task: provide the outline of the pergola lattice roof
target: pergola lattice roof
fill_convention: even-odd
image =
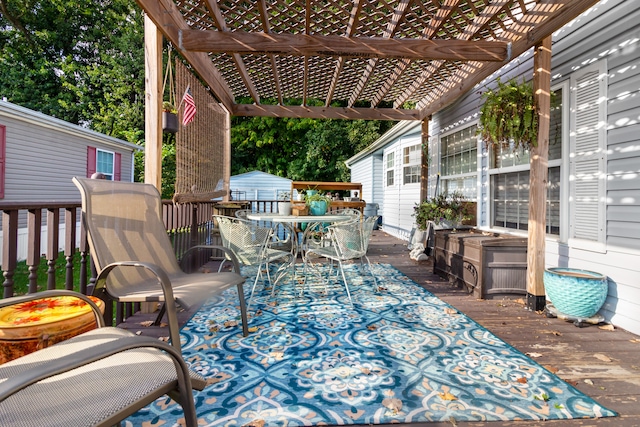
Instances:
[[[450,103],[509,61],[535,45],[598,1],[591,0],[351,0],[138,0],[139,4],[232,115],[364,119],[421,120]],[[298,105],[284,105],[287,99],[300,100]],[[243,98],[252,100],[247,103],[238,103]]]

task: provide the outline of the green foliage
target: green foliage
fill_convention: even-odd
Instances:
[[[0,93],[7,97],[9,101],[100,132],[136,143],[141,142],[140,135],[130,130],[144,128],[144,55],[143,15],[132,0],[112,0],[80,3],[73,0],[38,0],[8,1],[4,0],[0,22]]]
[[[315,191],[311,192],[307,191],[305,194],[304,199],[307,206],[308,206],[312,203],[310,202],[322,201],[326,202],[327,206],[328,207],[331,203],[331,199],[329,195],[323,192],[319,191]]]
[[[395,123],[386,121],[342,120],[332,120],[260,117],[233,117],[231,130],[232,152],[232,175],[257,170],[296,180],[313,181],[350,181],[350,175],[344,161],[372,143]]]
[[[428,199],[414,206],[414,213],[412,214],[416,219],[416,224],[420,230],[426,230],[428,221],[432,221],[438,224],[445,220],[455,223],[459,223],[470,218],[465,213],[464,196],[459,192],[454,192],[447,195],[443,193]]]
[[[18,262],[13,276],[14,284],[14,295],[22,295],[28,293],[29,277],[30,273],[25,261]],[[55,272],[55,276],[56,288],[60,289],[64,288],[66,277],[66,259],[63,252],[60,252],[56,259],[54,268]],[[48,271],[49,267],[44,256],[40,261],[37,271],[37,279],[38,287],[37,291],[43,291],[47,289],[48,275]],[[76,252],[72,257],[74,290],[79,291],[80,265],[80,254]]]
[[[528,148],[537,144],[538,119],[534,102],[532,83],[518,83],[513,79],[506,83],[501,82],[499,78],[497,82],[498,88],[485,91],[482,95],[484,103],[480,111],[480,123],[479,132],[487,145],[509,145],[513,142],[513,148]]]

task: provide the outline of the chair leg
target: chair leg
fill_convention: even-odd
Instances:
[[[374,290],[378,291],[378,287],[377,280],[372,268],[372,265],[369,259],[365,254],[364,257],[367,263],[369,269],[369,273],[370,273],[373,279],[374,283]]]
[[[251,307],[252,301],[257,283],[261,275],[260,272],[260,265],[258,268],[258,272],[256,273],[256,277],[253,284],[250,296],[248,305],[247,306],[247,310]]]
[[[350,293],[346,277],[343,266],[343,264],[340,260],[339,263],[339,268],[342,275],[343,280],[345,287],[345,289],[347,293],[351,307],[353,308],[353,302]]]
[[[157,316],[153,324],[156,326],[160,325],[163,317],[166,312],[166,307],[165,303],[162,303]]]
[[[249,333],[248,330],[248,318],[247,313],[248,307],[247,307],[244,295],[243,283],[238,283],[237,287],[239,298],[241,314],[242,327],[243,331],[243,336],[247,337]]]

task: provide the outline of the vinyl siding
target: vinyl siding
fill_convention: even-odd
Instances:
[[[640,335],[640,239],[640,65],[640,6],[640,2],[618,1],[601,1],[585,15],[554,34],[552,64],[552,86],[567,81],[575,71],[604,60],[608,76],[606,115],[606,248],[604,252],[593,251],[586,247],[575,247],[556,238],[547,239],[546,263],[547,267],[566,266],[596,271],[609,276],[609,296],[601,312],[607,321]],[[485,86],[480,86],[467,94],[450,107],[434,115],[434,136],[461,125],[475,117],[474,109]],[[532,78],[532,57],[529,51],[501,70],[502,81],[514,76]],[[487,227],[488,192],[487,159],[486,152],[481,161],[479,200],[479,225]],[[569,167],[566,154],[561,167]],[[432,164],[437,162],[437,151],[433,152]],[[491,85],[499,73],[485,83]],[[561,202],[568,204],[566,196]]]
[[[359,197],[367,203],[378,204],[379,214],[382,211],[384,202],[383,195],[383,183],[382,158],[382,154],[380,153],[365,158],[353,164],[351,168],[351,182],[362,183],[362,193]]]
[[[407,241],[415,222],[413,215],[415,204],[419,202],[420,196],[420,183],[403,184],[403,148],[422,143],[420,132],[415,132],[398,138],[384,150],[385,156],[390,152],[394,153],[395,162],[394,175],[394,186],[385,186],[383,204],[383,209],[379,211],[383,218],[383,229],[390,234]]]
[[[57,120],[47,123],[44,115],[24,109],[20,109],[20,114],[3,107],[0,111],[0,124],[6,126],[6,148],[5,193],[4,202],[13,202],[20,201],[33,202],[54,200],[65,201],[80,200],[80,194],[71,181],[72,176],[86,176],[86,167],[87,145],[122,154],[121,169],[122,180],[130,181],[132,176],[132,162],[133,150],[128,143],[123,142],[119,147],[116,139],[80,128]]]

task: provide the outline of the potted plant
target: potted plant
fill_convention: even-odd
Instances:
[[[286,191],[283,191],[278,194],[278,213],[281,215],[291,215],[291,211],[290,192]]]
[[[319,191],[315,190],[307,190],[305,194],[305,202],[309,209],[309,213],[312,215],[324,215],[327,211],[329,207],[331,202],[331,198],[325,194]]]
[[[452,228],[459,227],[462,222],[472,218],[466,212],[464,198],[461,193],[457,191],[449,194],[440,194],[415,205],[413,215],[416,219],[416,223],[420,231],[426,231],[429,221],[432,221],[441,228]]]
[[[163,132],[168,133],[176,133],[178,130],[178,122],[177,111],[171,102],[163,101],[162,124]]]
[[[524,81],[518,83],[514,78],[505,83],[497,79],[498,87],[484,92],[481,96],[484,102],[480,110],[480,119],[478,131],[487,145],[510,145],[514,150],[519,148],[526,149],[537,145],[538,118],[534,101],[532,84]]]

